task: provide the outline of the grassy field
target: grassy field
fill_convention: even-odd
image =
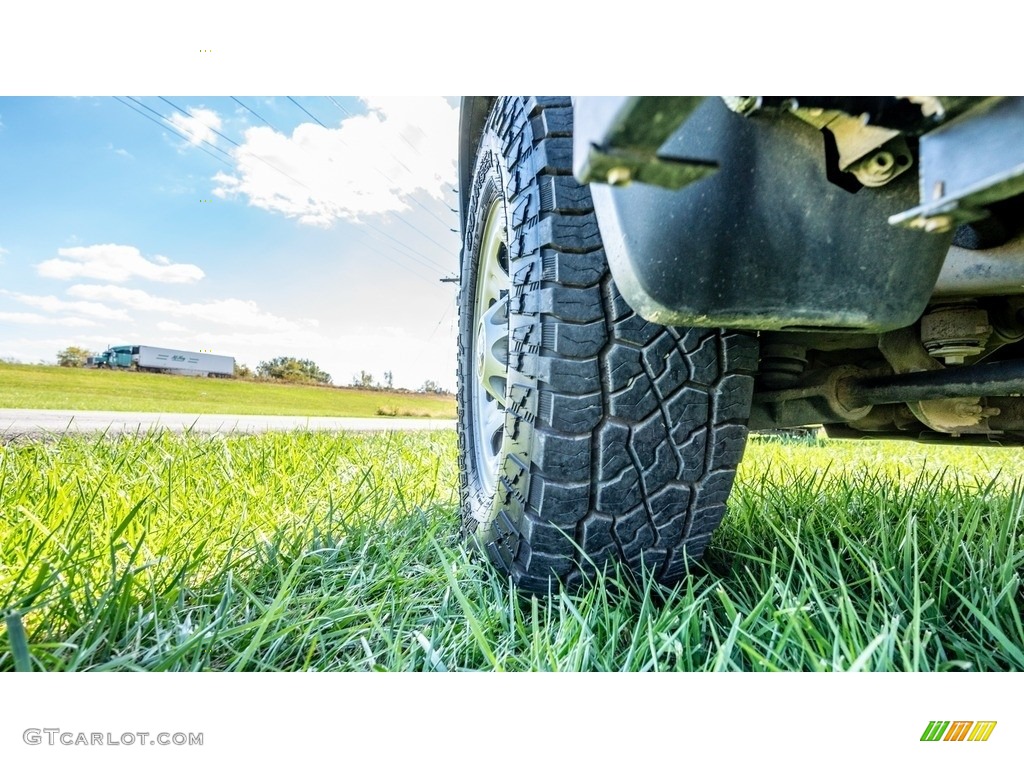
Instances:
[[[461,547],[457,539],[455,436],[449,433],[363,436],[317,433],[222,436],[159,434],[101,439],[72,436],[0,447],[0,570],[0,670],[307,670],[1024,670],[1021,575],[1024,559],[1020,451],[924,448],[913,444],[751,440],[726,520],[702,565],[674,589],[632,584],[613,573],[579,594],[524,598]]]
[[[455,405],[453,397],[379,390],[367,390],[279,384],[241,380],[195,378],[169,375],[0,363],[0,408],[24,408],[233,414],[372,417],[383,416],[455,418]]]

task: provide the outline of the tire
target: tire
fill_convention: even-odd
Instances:
[[[458,422],[463,533],[523,590],[546,593],[555,578],[571,588],[618,560],[638,575],[644,569],[666,584],[686,574],[687,560],[699,558],[720,521],[745,444],[757,351],[754,337],[711,329],[682,329],[651,324],[632,312],[616,289],[607,266],[588,189],[571,176],[572,112],[568,98],[500,98],[493,106],[480,141],[464,227],[459,301]]]

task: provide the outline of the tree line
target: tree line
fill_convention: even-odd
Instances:
[[[280,356],[266,361],[261,361],[253,371],[248,365],[235,363],[234,374],[236,378],[272,380],[296,383],[332,385],[332,377],[312,360],[286,356]],[[62,367],[82,367],[94,353],[84,348],[76,346],[70,346],[57,352],[57,364]],[[351,386],[359,388],[392,390],[394,388],[392,371],[385,371],[381,381],[377,381],[372,373],[362,370],[359,375],[353,377]],[[433,380],[427,379],[417,391],[436,394],[451,394]]]

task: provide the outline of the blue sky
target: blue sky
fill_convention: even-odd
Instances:
[[[251,366],[280,354],[311,358],[343,385],[364,369],[379,379],[390,369],[396,386],[419,387],[427,378],[454,389],[455,286],[438,280],[458,273],[455,163],[458,103],[452,98],[256,97],[150,97],[0,98],[0,358],[53,362],[57,351],[72,344],[100,350],[111,344],[147,344],[227,354]]]

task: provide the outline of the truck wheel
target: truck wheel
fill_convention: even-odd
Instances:
[[[521,589],[544,593],[555,578],[572,587],[616,560],[669,584],[685,574],[687,559],[699,558],[720,521],[745,444],[757,351],[754,337],[715,330],[665,327],[647,322],[627,307],[609,275],[589,192],[571,176],[572,112],[568,98],[501,98],[494,104],[481,137],[464,230],[459,301],[458,424],[463,530]]]

